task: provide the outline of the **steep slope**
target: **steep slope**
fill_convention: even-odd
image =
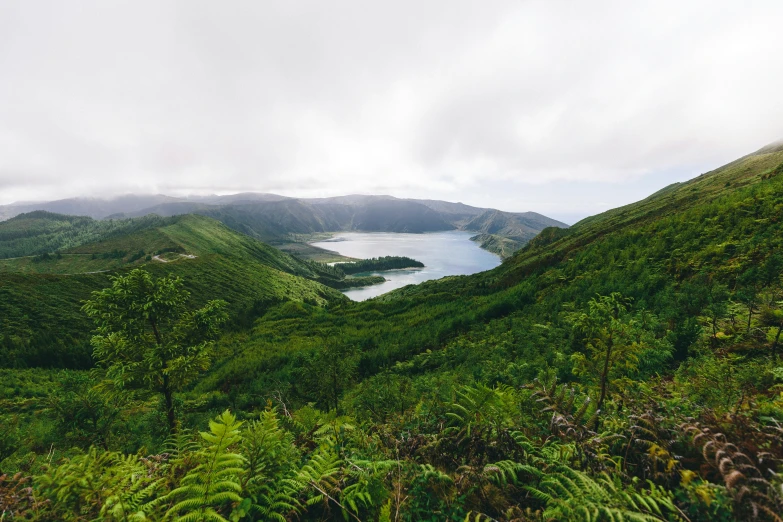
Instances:
[[[463,230],[473,231],[485,234],[493,234],[521,240],[529,240],[546,227],[553,227],[568,228],[566,224],[533,212],[523,213],[513,213],[496,210],[487,210],[464,225]]]
[[[314,267],[247,236],[235,232],[208,217],[188,215],[151,222],[149,227],[132,232],[111,234],[103,240],[74,247],[51,259],[43,260],[39,264],[50,266],[47,273],[31,273],[20,270],[0,271],[0,337],[11,339],[24,354],[16,354],[16,359],[34,365],[87,364],[89,349],[86,343],[90,327],[80,310],[81,302],[89,297],[91,291],[107,285],[112,272],[141,266],[157,275],[172,274],[183,277],[196,305],[217,298],[228,300],[233,318],[238,322],[249,320],[270,304],[285,301],[297,301],[320,305],[345,301],[343,294],[305,278],[318,279],[323,276]],[[61,273],[72,268],[74,258],[96,263],[105,263],[101,273]],[[47,359],[54,353],[69,354],[67,363],[60,356]]]
[[[546,227],[568,228],[566,224],[533,212],[521,213],[512,213],[495,210],[487,210],[464,224],[462,229],[479,233],[471,239],[481,243],[482,248],[495,252],[505,258],[512,254],[541,232]]]
[[[450,223],[456,227],[461,228],[469,221],[476,216],[486,211],[485,209],[464,204],[460,202],[456,203],[436,200],[429,200],[407,199],[410,201],[422,204],[439,213]]]
[[[0,259],[28,256],[50,253],[114,235],[127,234],[161,224],[163,221],[158,216],[148,216],[136,219],[110,220],[96,220],[89,217],[58,214],[42,211],[35,211],[19,215],[0,223]]]
[[[766,289],[781,285],[783,262],[783,151],[761,151],[636,203],[588,219],[569,229],[549,228],[495,270],[475,275],[451,277],[406,287],[377,298],[343,308],[293,316],[271,314],[258,323],[243,352],[219,366],[202,387],[206,390],[231,382],[261,395],[276,375],[261,376],[261,371],[292,372],[293,357],[273,363],[257,354],[283,339],[300,346],[311,346],[321,338],[335,338],[364,347],[359,365],[363,379],[371,379],[380,371],[412,376],[459,372],[481,381],[518,385],[532,380],[542,369],[556,365],[562,378],[572,378],[569,355],[576,350],[566,312],[583,309],[590,298],[617,292],[633,299],[634,306],[661,319],[661,333],[671,342],[672,354],[649,366],[659,372],[688,356],[690,347],[701,337],[703,316],[714,304],[716,287],[740,304],[747,288]],[[761,339],[741,345],[743,350],[768,350],[765,330]],[[722,337],[732,347],[734,320],[719,325],[727,331]]]
[[[362,231],[406,232],[415,233],[450,230],[455,227],[446,221],[439,213],[423,205],[414,202],[395,200],[383,200],[359,207],[354,215],[351,229]]]
[[[655,237],[649,244],[659,247],[654,259],[663,262],[678,254],[686,246],[678,243],[685,237],[701,236],[702,248],[713,247],[738,241],[746,245],[758,233],[770,234],[779,227],[780,216],[779,199],[776,194],[783,172],[783,151],[778,147],[767,147],[686,182],[672,185],[639,202],[608,211],[581,221],[566,231],[545,234],[550,240],[534,241],[503,267],[513,280],[518,280],[536,267],[567,261],[575,252],[588,246],[594,247],[619,236],[631,238],[636,245]],[[741,221],[748,228],[744,233],[736,228]],[[672,235],[670,227],[684,232]],[[760,247],[767,251],[773,243],[769,243]]]
[[[264,240],[279,240],[291,234],[308,234],[340,230],[350,226],[353,213],[352,208],[345,205],[333,204],[313,205],[303,201],[291,199],[261,204],[246,204],[226,206],[203,213],[221,221],[231,227]]]
[[[638,203],[585,220],[572,229],[547,228],[499,268],[489,272],[428,282],[368,302],[325,307],[289,302],[268,308],[250,331],[226,336],[216,350],[222,357],[194,387],[179,394],[182,428],[193,428],[229,409],[239,418],[258,419],[242,431],[228,412],[209,424],[215,440],[228,433],[249,462],[265,451],[263,497],[301,502],[300,519],[334,519],[340,509],[358,521],[385,518],[392,509],[404,520],[582,520],[599,515],[618,520],[778,520],[783,507],[780,483],[783,466],[781,363],[775,349],[783,331],[783,152],[772,146],[686,183],[667,188]],[[79,384],[67,373],[3,372],[2,405],[22,425],[4,440],[5,468],[29,472],[35,456],[47,455],[45,466],[33,467],[35,493],[55,505],[86,464],[111,481],[138,460],[96,449],[67,452],[58,469],[54,447],[101,445],[127,453],[165,451],[166,432],[154,434],[158,404],[146,397],[114,410],[90,396],[94,382]],[[172,490],[169,468],[146,462],[129,469],[156,487],[151,507]],[[163,235],[194,252],[208,241],[189,230]],[[94,403],[122,420],[96,435]],[[252,475],[258,468],[232,452],[236,474]],[[160,457],[176,464],[198,461],[209,446],[190,457]],[[89,491],[93,513],[110,503]],[[323,491],[319,484],[328,483],[328,500],[304,502]],[[237,482],[233,489],[249,499],[255,493]],[[291,515],[290,504],[281,502],[281,519]]]

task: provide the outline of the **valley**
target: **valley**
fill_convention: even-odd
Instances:
[[[197,466],[216,458],[233,463],[225,481],[238,497],[217,497],[207,506],[229,518],[255,520],[251,507],[279,520],[382,519],[393,507],[403,520],[583,520],[584,509],[607,513],[615,520],[778,520],[783,452],[783,372],[780,361],[783,304],[783,147],[779,143],[660,191],[643,200],[586,219],[568,228],[547,226],[503,262],[470,238],[519,234],[498,214],[474,222],[475,230],[439,230],[420,233],[339,231],[303,249],[338,263],[333,266],[286,253],[205,214],[91,220],[37,211],[0,222],[0,417],[3,421],[0,442],[0,492],[23,489],[32,476],[31,500],[20,509],[38,510],[55,520],[100,519],[108,506],[129,505],[149,519],[169,519],[180,508],[170,499],[187,493],[169,484],[201,480]],[[346,274],[338,262],[387,255],[411,257],[365,263],[424,263],[415,269]],[[354,277],[396,278],[400,279],[358,289],[345,288]],[[98,489],[79,481],[86,471],[103,480]],[[225,436],[231,441],[223,448],[211,442]],[[158,326],[171,340],[157,341]]]
[[[471,233],[456,231],[416,234],[394,233],[365,233],[353,232],[336,234],[331,240],[312,243],[319,248],[330,249],[352,258],[369,258],[381,256],[405,256],[421,261],[425,266],[418,268],[382,272],[386,282],[369,287],[345,290],[345,295],[356,301],[361,301],[378,296],[407,285],[414,285],[431,280],[451,276],[468,275],[494,268],[500,263],[499,257],[481,249],[470,239]],[[382,274],[370,270],[369,274]]]
[[[162,196],[128,196],[111,199],[74,199],[32,204],[16,204],[0,206],[0,219],[7,219],[23,213],[42,211],[81,216],[82,222],[88,217],[102,224],[91,227],[108,227],[111,222],[125,222],[128,218],[167,217],[192,213],[210,217],[237,231],[311,260],[322,262],[337,260],[333,253],[316,249],[303,243],[314,237],[349,231],[372,232],[416,233],[456,230],[464,230],[479,234],[478,245],[503,257],[509,256],[547,226],[564,227],[568,225],[533,212],[513,213],[442,201],[401,199],[388,196],[357,195],[326,198],[295,199],[269,194],[246,193],[233,195],[191,199]],[[79,222],[86,235],[89,223]]]
[[[0,19],[0,522],[783,522],[783,138],[783,67],[778,63],[783,5],[781,0],[674,2],[322,2],[254,2],[1,0]]]

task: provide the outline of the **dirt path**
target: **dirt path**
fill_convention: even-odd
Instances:
[[[158,255],[152,256],[152,260],[158,261],[163,263],[167,263],[181,259],[195,259],[197,256],[189,254],[179,254],[180,257],[176,259],[170,260],[163,259],[163,258]]]

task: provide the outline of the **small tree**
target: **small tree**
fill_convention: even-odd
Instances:
[[[703,312],[707,319],[708,325],[711,331],[711,342],[713,347],[718,346],[718,337],[720,321],[726,318],[729,308],[728,304],[729,294],[727,287],[721,284],[710,283],[708,289],[707,297],[707,302]]]
[[[93,297],[82,308],[95,322],[97,328],[92,340],[95,360],[106,369],[106,378],[118,388],[143,388],[163,394],[169,430],[174,431],[177,425],[172,395],[208,368],[211,361],[213,342],[227,318],[225,301],[215,299],[196,311],[187,311],[184,307],[190,293],[184,289],[181,278],[169,276],[155,279],[147,271],[136,269],[126,275],[113,277],[111,286],[93,293]]]
[[[738,279],[739,288],[735,295],[740,300],[747,309],[748,315],[746,333],[750,334],[753,315],[757,310],[759,302],[759,291],[760,293],[759,280],[760,276],[755,268],[752,268],[743,273]]]
[[[609,388],[611,373],[617,367],[632,369],[636,367],[639,353],[643,348],[633,330],[634,324],[622,319],[628,308],[630,300],[617,292],[607,296],[600,296],[590,300],[587,312],[581,313],[573,317],[574,326],[585,342],[585,353],[576,353],[571,357],[575,364],[574,373],[585,376],[598,382],[599,394],[596,408],[601,409]]]
[[[762,311],[761,316],[761,323],[764,327],[777,329],[774,339],[771,346],[771,350],[773,358],[777,358],[777,349],[783,330],[783,301],[781,301],[772,306],[765,307]]]
[[[307,396],[315,399],[329,410],[334,410],[339,413],[339,400],[342,394],[354,381],[356,376],[359,358],[359,352],[355,346],[343,343],[337,340],[327,340],[322,346],[306,356],[299,371],[299,389]]]

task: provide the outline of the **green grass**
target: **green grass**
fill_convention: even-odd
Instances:
[[[278,464],[313,467],[327,452],[341,462],[326,472],[342,505],[355,484],[367,485],[375,505],[355,507],[357,520],[377,520],[394,509],[402,520],[520,519],[529,515],[571,520],[579,517],[571,508],[613,508],[618,517],[646,514],[654,497],[690,520],[751,520],[756,512],[779,513],[783,502],[777,487],[783,454],[777,421],[783,418],[781,361],[770,356],[770,340],[776,329],[761,321],[761,300],[778,312],[783,286],[783,152],[775,151],[746,157],[708,175],[663,190],[641,202],[588,219],[569,230],[549,229],[493,271],[421,283],[357,304],[294,273],[324,276],[329,271],[229,231],[214,221],[190,216],[84,248],[132,250],[153,239],[171,250],[163,255],[172,262],[146,264],[153,273],[182,275],[196,302],[215,297],[230,300],[233,314],[250,319],[224,335],[217,345],[217,361],[199,382],[176,397],[184,435],[228,408],[244,421],[263,419],[236,452],[270,443],[262,458]],[[95,443],[91,414],[109,395],[89,399],[92,384],[83,373],[34,370],[0,371],[0,402],[9,443],[0,438],[4,469],[51,475],[49,463]],[[58,300],[107,284],[106,274],[72,275],[0,274],[0,321],[6,301],[18,299],[24,314],[36,313],[30,336],[64,318],[78,323],[78,309]],[[165,450],[157,397],[143,396],[121,406],[102,405],[119,419],[101,446],[131,454]],[[603,357],[574,323],[594,296],[614,291],[632,299],[630,312],[599,317],[598,338],[619,324],[606,346],[641,349],[607,368],[609,393],[599,412],[593,411]],[[316,499],[302,507],[301,520],[332,519],[340,506]],[[289,484],[293,475],[261,467],[264,486]],[[167,468],[145,465],[137,476],[161,473],[161,485],[172,482]],[[759,298],[755,315],[748,320],[747,295],[754,290]],[[718,335],[704,321],[719,304]],[[82,468],[76,468],[67,480],[82,488]],[[46,476],[33,482],[39,495],[46,495]],[[740,461],[754,481],[733,473]],[[2,339],[0,349],[15,350],[15,344]],[[188,454],[176,466],[196,465]],[[101,506],[86,501],[96,514]]]
[[[687,329],[705,302],[708,282],[738,289],[738,277],[755,268],[758,285],[771,284],[781,273],[775,272],[783,247],[783,180],[782,169],[783,151],[745,158],[715,172],[661,192],[641,202],[591,218],[567,230],[551,229],[507,260],[498,269],[471,276],[449,277],[399,289],[367,302],[350,303],[324,310],[286,307],[275,309],[257,322],[254,331],[231,349],[232,357],[217,366],[213,373],[198,386],[201,391],[232,385],[263,396],[274,383],[287,382],[300,361],[295,354],[318,348],[327,338],[363,347],[360,366],[363,379],[420,356],[428,350],[445,355],[426,370],[460,369],[477,380],[505,383],[508,361],[525,361],[516,371],[530,380],[554,359],[571,353],[570,329],[564,321],[562,311],[583,307],[591,297],[616,291],[633,298],[636,306],[650,310],[668,323],[677,344],[687,342]]]
[[[56,214],[43,211],[36,211],[20,215],[0,223],[0,259],[31,256],[59,251],[64,252],[73,247],[96,241],[107,237],[127,235],[137,231],[157,226],[170,220],[156,216],[147,216],[142,218],[114,220],[95,220],[88,217]]]
[[[321,306],[347,299],[339,292],[303,277],[317,276],[307,264],[258,241],[233,231],[216,221],[202,216],[182,216],[155,223],[163,225],[72,248],[58,259],[37,262],[31,259],[4,261],[0,270],[0,339],[10,339],[17,362],[5,361],[5,365],[23,364],[77,366],[83,365],[89,351],[87,343],[92,326],[79,309],[92,292],[108,285],[111,274],[140,266],[159,276],[171,274],[183,277],[191,294],[192,305],[198,306],[211,299],[225,299],[229,304],[231,314],[237,324],[248,321],[273,304],[290,300]],[[181,256],[173,262],[146,261],[144,257],[127,264],[127,258],[103,259],[101,255],[118,251],[137,252],[142,249],[149,252],[169,251],[196,256],[192,259]],[[49,352],[70,353],[71,364],[56,357],[46,357]],[[110,271],[91,274],[94,269]]]
[[[38,260],[33,256],[0,260],[0,273],[41,274],[57,274],[70,275],[112,270],[121,268],[129,264],[123,259],[106,259],[98,257],[94,258],[89,254],[61,254],[60,258],[54,258],[47,260]]]

